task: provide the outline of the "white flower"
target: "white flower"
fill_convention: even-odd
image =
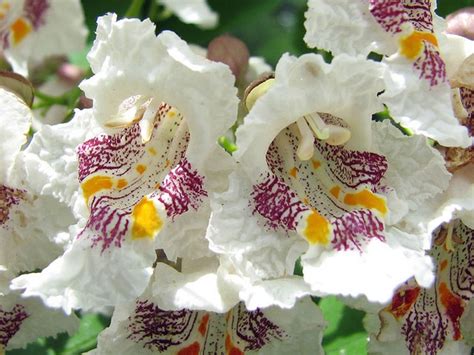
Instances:
[[[378,0],[374,1],[364,0],[347,1],[343,0],[310,0],[307,13],[305,41],[310,45],[330,50],[336,55],[342,53],[367,55],[372,51],[388,56],[381,61],[387,65],[384,75],[385,87],[381,99],[388,107],[391,115],[404,126],[414,131],[439,141],[441,145],[468,147],[471,143],[466,129],[457,122],[451,106],[451,94],[448,79],[451,69],[452,63],[446,63],[454,57],[459,57],[463,55],[460,51],[452,55],[453,49],[460,49],[459,43],[446,45],[454,36],[447,37],[441,32],[444,28],[443,20],[434,15],[435,1],[406,2],[399,0],[389,2]],[[474,50],[471,44],[470,51]]]
[[[471,347],[464,343],[461,325],[461,320],[467,312],[468,305],[473,296],[474,279],[472,274],[474,231],[459,221],[453,221],[445,227],[438,229],[434,234],[434,243],[431,253],[436,261],[436,279],[434,285],[428,289],[422,288],[415,282],[411,281],[400,287],[393,297],[392,302],[377,314],[369,314],[365,322],[371,336],[369,346],[369,353],[399,354],[418,353],[445,354],[469,354]],[[472,338],[472,334],[466,333],[468,339]],[[472,319],[466,321],[472,323]]]
[[[25,153],[21,150],[27,139],[27,134],[30,128],[32,115],[30,108],[16,93],[2,88],[0,92],[0,99],[2,103],[0,111],[0,121],[2,127],[0,150],[0,169],[2,173],[0,177],[0,264],[13,273],[28,271],[44,267],[52,260],[62,253],[62,245],[67,241],[68,227],[75,222],[71,211],[62,203],[53,196],[44,196],[34,190],[32,185],[36,184],[37,171],[31,174],[19,170],[17,166],[21,156]],[[25,85],[14,76],[10,78],[20,85]]]
[[[6,58],[10,63],[15,71],[23,75],[27,75],[29,65],[37,63],[49,56],[66,54],[83,49],[87,35],[82,8],[78,0],[3,0],[0,4],[0,27],[1,47]]]
[[[240,168],[231,175],[230,188],[224,194],[214,194],[213,209],[208,236],[212,250],[229,258],[236,271],[254,283],[292,276],[296,259],[301,256],[304,278],[314,294],[366,295],[370,301],[387,301],[397,286],[414,275],[421,284],[428,286],[433,281],[430,259],[423,253],[427,243],[424,238],[408,234],[393,224],[401,220],[426,199],[446,188],[450,177],[443,165],[443,158],[427,144],[423,137],[405,138],[392,132],[393,127],[371,123],[371,115],[380,108],[377,98],[381,83],[377,71],[379,64],[342,55],[335,57],[331,64],[325,64],[320,56],[304,55],[299,58],[284,56],[278,63],[273,84],[256,102],[236,133],[238,150],[234,153]],[[411,197],[410,191],[397,175],[397,168],[410,181],[423,180],[423,195]],[[401,214],[391,210],[393,194],[409,199]],[[384,153],[376,144],[380,134],[388,147],[400,146],[399,156]],[[419,175],[411,168],[421,162]],[[430,178],[433,173],[438,174],[437,179]],[[306,292],[301,287],[300,296]]]
[[[40,274],[24,275],[14,281],[15,287],[26,288],[25,295],[41,295],[49,306],[62,307],[68,312],[73,308],[96,309],[134,299],[143,292],[150,279],[156,257],[155,249],[163,248],[170,259],[181,257],[197,258],[210,255],[206,239],[197,237],[206,230],[210,212],[208,196],[210,192],[224,190],[227,185],[226,175],[232,164],[230,157],[218,146],[217,141],[231,126],[237,115],[237,100],[232,75],[225,65],[212,62],[195,54],[174,33],[165,32],[156,37],[150,21],[127,20],[117,21],[114,14],[99,18],[98,35],[89,57],[95,75],[82,84],[87,96],[94,100],[93,118],[109,130],[84,142],[77,148],[79,163],[78,176],[82,198],[89,210],[78,225],[80,229],[69,249]],[[77,114],[74,120],[79,121],[90,111]]]
[[[315,304],[308,298],[299,301],[293,309],[285,310],[275,307],[247,311],[241,302],[226,313],[217,313],[184,309],[169,311],[163,309],[147,296],[143,296],[131,305],[116,307],[112,320],[111,326],[99,335],[98,348],[89,354],[143,354],[161,353],[192,354],[287,354],[291,353],[312,354],[323,354],[321,342],[324,325],[321,313]]]

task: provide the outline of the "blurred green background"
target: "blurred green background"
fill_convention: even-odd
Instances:
[[[304,34],[304,13],[306,9],[306,0],[207,0],[211,7],[220,14],[219,26],[212,30],[202,30],[193,25],[183,24],[174,16],[163,19],[156,19],[157,31],[172,30],[190,43],[206,46],[210,40],[219,35],[229,33],[241,39],[248,45],[251,55],[264,57],[268,63],[275,65],[282,54],[288,52],[298,55],[309,51],[302,39]],[[328,322],[323,344],[327,354],[366,354],[367,335],[362,326],[363,313],[346,307],[334,297],[328,297],[318,302]],[[7,351],[7,354],[16,355],[32,354],[37,355],[53,355],[57,354],[68,355],[78,354],[95,348],[97,334],[109,324],[110,319],[101,315],[88,314],[82,315],[78,313],[82,320],[80,330],[72,338],[63,333],[55,339],[51,338],[41,339],[22,350]],[[130,0],[82,0],[88,26],[90,30],[89,43],[93,41],[97,17],[108,12],[116,12],[120,17],[124,15],[130,4]],[[474,0],[439,0],[437,14],[444,16],[460,8],[474,5]],[[140,16],[144,18],[148,16],[152,0],[145,0]],[[86,65],[85,52],[74,56],[74,61]]]

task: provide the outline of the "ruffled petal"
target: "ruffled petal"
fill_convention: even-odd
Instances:
[[[459,58],[469,50],[467,46],[434,31],[444,30],[443,21],[434,14],[435,3],[431,1],[372,0],[342,1],[333,1],[315,0],[309,2],[306,25],[307,31],[305,39],[309,45],[327,49],[338,55],[343,53],[368,55],[372,51],[389,56],[382,61],[386,64],[386,70],[384,75],[385,89],[380,98],[387,105],[391,115],[404,126],[416,133],[430,137],[445,146],[454,146],[467,147],[472,144],[467,131],[455,118],[451,104],[451,93],[446,65],[448,60],[449,74],[454,72],[454,67],[459,64]]]
[[[130,124],[136,117],[131,113],[133,108],[129,106],[128,115],[120,111],[123,103],[139,95],[140,100],[152,99],[157,107],[162,101],[175,108],[185,117],[190,134],[188,153],[188,160],[198,168],[212,165],[210,155],[215,148],[217,139],[231,127],[237,115],[237,102],[236,89],[233,85],[235,79],[226,65],[210,61],[192,52],[185,42],[172,32],[166,31],[155,37],[155,27],[150,21],[126,20],[116,21],[116,15],[107,15],[98,20],[97,37],[88,58],[95,75],[80,85],[88,97],[94,100],[94,115],[100,124],[111,127]]]
[[[244,304],[239,304],[225,314],[183,309],[175,311],[167,311],[160,308],[150,299],[142,298],[129,306],[116,308],[110,328],[106,329],[99,337],[98,347],[93,354],[125,354],[129,353],[144,354],[159,353],[196,354],[200,353],[271,354],[306,353],[323,354],[321,342],[324,325],[320,311],[309,299],[300,300],[292,310],[283,310],[276,307],[246,311]]]
[[[194,24],[204,29],[209,29],[215,27],[218,22],[218,15],[216,12],[212,11],[205,0],[159,0],[166,8],[174,13],[179,19],[185,23]]]
[[[311,47],[315,47],[329,50],[336,55],[344,53],[351,55],[356,55],[361,54],[366,55],[372,51],[384,54],[391,54],[397,50],[396,43],[392,42],[391,34],[383,30],[368,10],[368,0],[310,0],[308,3],[308,10],[305,14],[306,19],[305,23],[306,33],[304,37],[305,42]]]
[[[0,122],[2,126],[0,133],[1,150],[0,151],[0,183],[6,183],[8,176],[18,154],[27,140],[27,135],[31,125],[32,115],[30,108],[15,94],[3,88],[0,88]]]

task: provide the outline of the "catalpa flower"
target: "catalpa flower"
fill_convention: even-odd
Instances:
[[[96,41],[88,57],[95,75],[81,85],[94,104],[92,111],[79,112],[73,120],[80,121],[82,116],[93,115],[93,119],[106,127],[108,131],[84,142],[76,148],[79,161],[77,175],[83,200],[88,210],[79,224],[81,228],[68,251],[39,274],[24,275],[14,281],[15,287],[25,288],[25,295],[41,295],[48,305],[62,307],[68,311],[72,308],[97,308],[135,299],[143,292],[149,281],[156,257],[155,250],[163,244],[175,244],[176,256],[171,248],[167,249],[170,258],[183,257],[197,258],[211,254],[204,238],[195,238],[195,231],[205,229],[210,215],[208,196],[211,191],[219,191],[226,187],[226,171],[231,165],[230,157],[218,146],[217,141],[231,126],[237,114],[237,100],[231,72],[225,65],[210,61],[193,53],[189,47],[173,33],[165,32],[156,37],[154,25],[149,21],[128,20],[116,21],[115,14],[99,18]]]
[[[299,301],[293,309],[285,310],[275,307],[248,311],[241,302],[226,313],[217,313],[184,309],[169,311],[163,309],[150,297],[142,296],[130,305],[116,307],[110,326],[99,335],[97,349],[90,353],[95,354],[150,354],[154,353],[177,354],[275,354],[301,353],[323,354],[321,342],[324,325],[321,313],[315,304],[308,298]]]
[[[431,254],[436,261],[436,280],[432,287],[425,289],[412,280],[400,287],[393,297],[392,302],[377,314],[367,315],[366,324],[371,334],[371,339],[369,345],[369,351],[374,353],[415,354],[419,353],[440,354],[469,354],[472,346],[465,343],[461,323],[472,324],[472,314],[468,315],[467,310],[469,303],[473,296],[474,282],[472,272],[474,243],[474,231],[457,219],[440,228],[434,234],[434,241]],[[466,333],[467,339],[472,339],[472,333]]]
[[[75,223],[72,213],[65,205],[52,196],[42,196],[31,187],[36,177],[17,170],[17,165],[31,125],[32,113],[29,106],[32,100],[32,87],[23,77],[10,73],[2,73],[0,79],[4,87],[0,89],[0,122],[2,127],[0,150],[0,264],[10,272],[15,274],[20,272],[29,271],[44,267],[52,260],[62,253],[62,245],[67,239],[68,225]]]
[[[259,90],[259,85],[247,96],[247,103],[256,102],[236,133],[238,149],[234,154],[239,164],[238,170],[231,175],[231,186],[227,192],[214,195],[213,212],[208,233],[211,249],[229,258],[237,272],[257,283],[267,280],[278,280],[292,275],[296,259],[301,256],[304,278],[312,294],[366,295],[370,301],[387,301],[397,286],[414,275],[421,284],[428,286],[432,280],[430,259],[424,255],[426,241],[391,225],[400,222],[408,212],[429,197],[446,189],[450,176],[439,153],[429,147],[423,137],[404,137],[391,125],[371,124],[371,114],[381,109],[376,97],[380,87],[377,63],[343,55],[335,57],[331,64],[326,64],[318,55],[304,55],[299,58],[284,56],[278,64],[273,82],[268,90],[256,100],[252,93]],[[402,199],[411,195],[401,176],[411,183],[419,184],[423,192],[410,200],[403,213],[398,215],[391,209],[394,194]],[[393,155],[385,156],[375,138],[380,136]],[[428,175],[418,176],[413,166]],[[286,306],[292,307],[289,299]]]
[[[448,80],[453,71],[453,63],[446,63],[454,58],[464,56],[463,52],[473,52],[473,45],[467,40],[441,33],[445,26],[443,20],[434,15],[435,2],[430,0],[410,1],[357,0],[353,1],[338,0],[334,1],[318,0],[310,0],[305,23],[307,31],[304,39],[310,46],[328,49],[336,55],[342,53],[367,55],[372,51],[388,56],[381,61],[387,66],[384,75],[385,87],[381,99],[388,107],[392,116],[405,127],[436,140],[442,145],[467,147],[471,144],[466,129],[457,122],[452,109],[450,86]]]
[[[85,44],[87,32],[84,22],[84,16],[79,0],[1,0],[0,5],[0,46],[5,56],[15,71],[25,76],[28,72],[28,66],[53,55],[63,55],[82,50]]]
[[[155,0],[165,6],[165,8],[174,13],[182,22],[196,25],[204,29],[209,29],[215,27],[217,24],[219,19],[218,14],[211,9],[205,0]]]

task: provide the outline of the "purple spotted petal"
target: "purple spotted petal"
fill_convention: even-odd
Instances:
[[[201,354],[228,353],[231,349],[241,354],[245,351],[258,351],[270,342],[287,340],[288,336],[285,331],[268,319],[261,310],[247,311],[242,304],[238,304],[227,314],[221,314],[186,310],[172,311],[166,311],[161,309],[156,305],[146,300],[139,300],[136,304],[134,314],[128,318],[128,339],[139,344],[144,348],[158,352],[170,352],[179,354],[183,351],[192,349]]]
[[[11,338],[18,332],[24,320],[29,317],[24,306],[20,304],[16,304],[11,310],[5,310],[0,305],[0,345],[6,347]]]

